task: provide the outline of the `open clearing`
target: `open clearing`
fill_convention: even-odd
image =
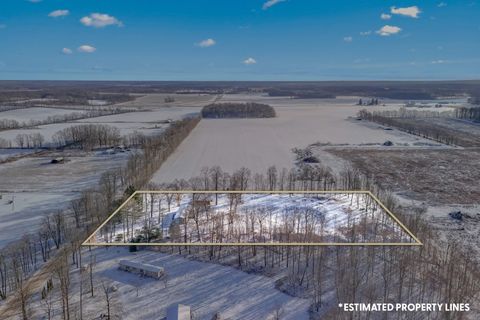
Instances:
[[[197,114],[200,112],[201,108],[197,107],[179,107],[175,106],[173,107],[165,107],[159,108],[149,111],[132,112],[98,117],[75,121],[75,122],[100,123],[111,124],[124,122],[127,123],[156,123],[169,120],[182,120],[185,116]]]
[[[387,140],[392,141],[395,145],[412,146],[419,143],[431,144],[431,141],[394,130],[385,130],[380,126],[363,126],[350,118],[365,106],[355,106],[356,99],[311,99],[307,100],[263,97],[248,95],[243,95],[237,99],[245,101],[253,100],[260,103],[267,103],[275,107],[277,117],[266,119],[203,119],[155,175],[152,181],[156,183],[168,182],[182,178],[188,178],[198,175],[203,167],[218,165],[225,171],[231,172],[242,167],[248,168],[254,173],[264,172],[271,165],[288,168],[292,167],[294,162],[292,148],[303,147],[315,142],[354,146],[371,145],[381,146]],[[398,109],[400,104],[386,107],[378,106],[374,108],[385,108]],[[234,101],[233,96],[224,97],[225,101]]]

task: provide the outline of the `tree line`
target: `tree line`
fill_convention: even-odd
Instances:
[[[45,271],[53,281],[54,288],[49,290],[61,290],[62,301],[63,319],[69,319],[73,316],[72,311],[69,307],[69,298],[72,294],[69,284],[70,268],[80,268],[81,244],[88,234],[107,217],[108,213],[121,203],[137,188],[146,184],[152,175],[198,123],[200,118],[188,118],[173,123],[163,132],[159,135],[146,138],[139,151],[132,154],[125,167],[108,171],[102,174],[97,188],[83,191],[80,197],[72,201],[69,209],[58,211],[44,217],[40,228],[35,234],[25,234],[22,239],[0,250],[0,299],[4,300],[10,297],[15,298],[7,302],[13,305],[14,310],[18,311],[17,315],[24,319],[30,319],[31,310],[30,306],[37,289],[33,289],[30,280],[33,273],[43,266]],[[93,279],[91,283],[93,293]]]
[[[445,130],[441,127],[423,122],[419,122],[416,116],[411,117],[407,116],[404,117],[400,116],[392,116],[392,114],[397,115],[399,114],[390,112],[392,111],[385,112],[370,112],[366,110],[359,110],[357,117],[360,119],[375,122],[385,126],[394,127],[402,131],[425,138],[437,141],[438,142],[450,145],[456,145],[458,142],[458,138],[453,134]]]
[[[132,112],[132,110],[113,109],[98,109],[81,112],[75,112],[67,114],[49,116],[45,119],[41,120],[36,120],[34,119],[27,121],[20,122],[20,121],[13,119],[0,119],[0,131],[5,130],[36,127],[36,126],[74,121],[83,119],[92,118],[108,115],[117,114],[128,112]]]
[[[250,102],[251,103],[219,103],[211,104],[206,106],[202,108],[201,114],[203,118],[269,118],[276,117],[276,113],[273,107],[269,106],[269,105]]]
[[[480,122],[480,107],[463,107],[459,108],[455,108],[455,117],[459,119],[469,120],[478,122],[479,120]]]

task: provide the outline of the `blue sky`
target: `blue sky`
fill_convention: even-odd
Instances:
[[[419,79],[479,79],[480,71],[480,4],[475,1],[457,1],[315,0],[185,0],[181,1],[125,0],[0,0],[0,79],[157,80],[320,80]]]

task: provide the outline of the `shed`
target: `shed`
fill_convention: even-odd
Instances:
[[[142,275],[142,276],[151,277],[156,279],[160,279],[164,273],[164,269],[161,267],[153,265],[138,262],[129,260],[119,260],[119,269],[124,271]]]

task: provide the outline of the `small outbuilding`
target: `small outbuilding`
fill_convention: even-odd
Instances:
[[[164,269],[161,267],[153,265],[127,260],[119,260],[119,269],[128,272],[138,274],[142,276],[149,277],[156,279],[160,279],[164,273]]]
[[[61,164],[65,163],[65,158],[61,157],[57,158],[55,158],[51,160],[51,164]]]

